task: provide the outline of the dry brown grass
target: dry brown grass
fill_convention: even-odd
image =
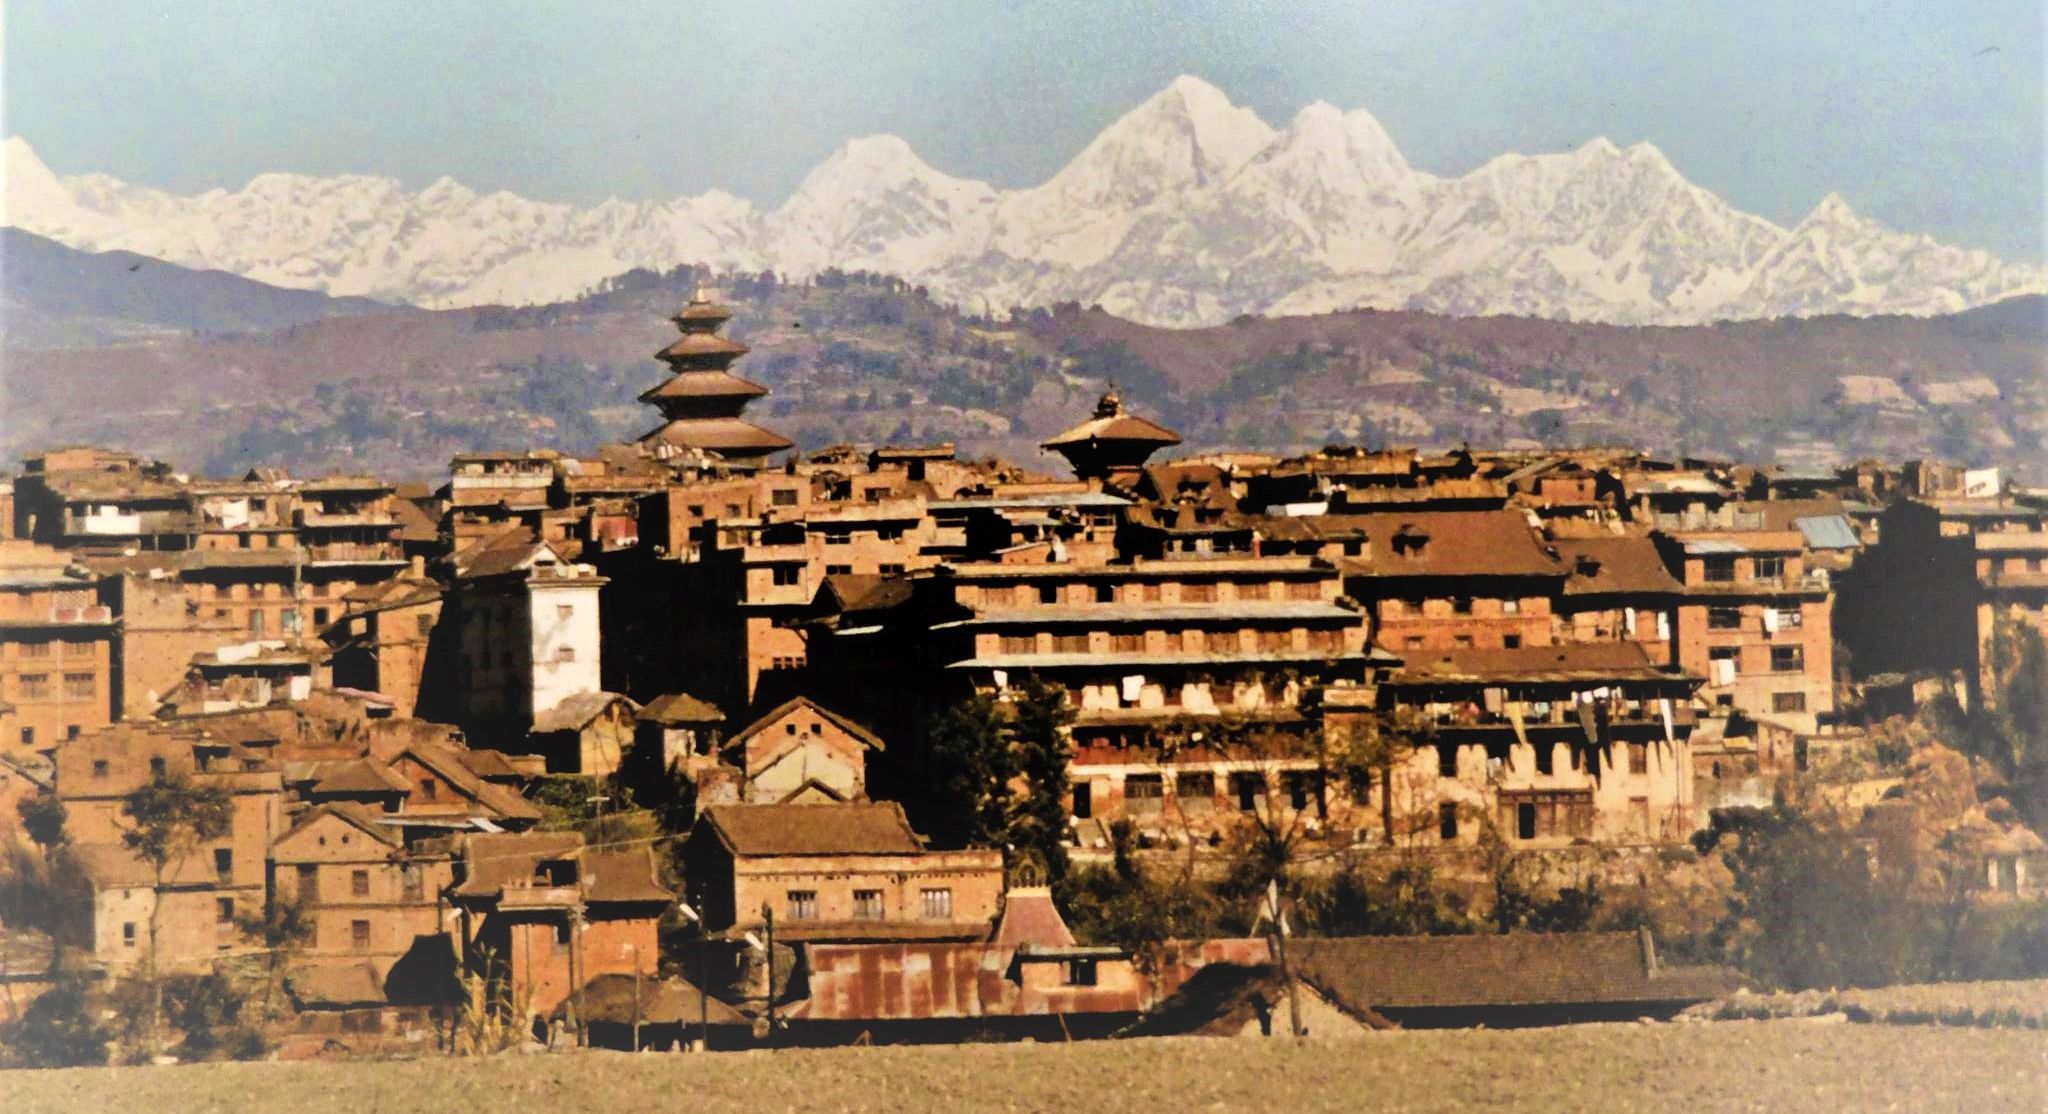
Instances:
[[[1458,1111],[1507,1106],[1545,1111],[1924,1110],[2048,1110],[2048,1039],[2036,1032],[1861,1026],[1804,1020],[1675,1025],[1603,1025],[1543,1030],[1383,1033],[1327,1042],[1237,1041],[1192,1038],[1050,1046],[1010,1045],[796,1051],[701,1056],[596,1054],[349,1064],[213,1064],[171,1068],[94,1069],[0,1075],[0,1106],[13,1114],[123,1110],[156,1113],[332,1110],[442,1113],[515,1109],[523,1114],[830,1110],[886,1110],[896,1114],[1163,1108],[1173,1111]]]
[[[2048,980],[1963,982],[1898,986],[1863,990],[1827,991],[1733,996],[1699,1010],[1702,1015],[1726,1019],[1782,1019],[1841,1013],[1854,1020],[1892,1024],[1968,1026],[1985,1028],[2048,1029]]]

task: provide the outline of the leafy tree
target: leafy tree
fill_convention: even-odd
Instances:
[[[50,988],[27,1005],[18,1020],[0,1027],[0,1045],[11,1065],[20,1067],[51,1068],[104,1065],[108,1060],[111,1034],[99,1021],[100,1008],[82,972],[61,971]]]
[[[149,1038],[152,1048],[156,1045],[163,1015],[163,998],[159,962],[159,934],[166,878],[170,868],[207,842],[221,838],[231,830],[232,798],[223,786],[197,784],[183,774],[160,774],[125,797],[121,810],[131,826],[122,833],[123,843],[151,867],[155,894],[150,910],[146,976],[152,985]]]
[[[183,1060],[201,1060],[221,1058],[252,1059],[268,1051],[260,1032],[243,1018],[249,997],[221,971],[164,980],[165,1015],[184,1036],[174,1051]]]
[[[260,911],[246,914],[237,919],[237,929],[246,936],[261,941],[266,953],[266,975],[262,1013],[267,1017],[271,1012],[274,1000],[274,992],[285,953],[312,938],[315,922],[300,903],[272,898]]]
[[[1383,835],[1389,845],[1397,844],[1411,825],[1398,816],[1393,771],[1418,747],[1426,744],[1432,730],[1412,708],[1348,717],[1343,726],[1327,729],[1324,743],[1330,768],[1355,788],[1373,787],[1377,790]]]
[[[24,830],[32,841],[40,847],[46,855],[66,840],[64,826],[68,817],[65,807],[57,797],[50,793],[23,797],[17,802],[16,809]]]
[[[927,830],[941,846],[1000,846],[1010,841],[1011,782],[1019,775],[1018,758],[1011,746],[1011,726],[999,703],[991,696],[978,695],[940,710],[926,725],[928,788],[923,819]]]
[[[1163,960],[1168,941],[1212,936],[1222,931],[1223,911],[1212,890],[1185,875],[1173,881],[1160,881],[1138,863],[1136,856],[1136,826],[1127,819],[1111,824],[1113,856],[1112,867],[1090,866],[1077,870],[1071,878],[1066,906],[1068,923],[1083,942],[1114,944],[1130,952],[1141,972],[1155,972]]]
[[[1912,941],[1905,903],[1896,895],[1882,892],[1872,874],[1867,854],[1848,834],[1780,803],[1766,809],[1717,810],[1708,829],[1694,836],[1702,854],[1719,848],[1735,880],[1727,914],[1714,930],[1713,940],[1728,960],[1770,984],[1794,989],[1878,985],[1898,980],[1913,971]]]
[[[1067,853],[1067,800],[1070,792],[1068,727],[1075,718],[1064,687],[1027,675],[1012,706],[1012,732],[1017,774],[1022,783],[1022,794],[1015,804],[1010,826],[1011,842],[1019,855],[1032,854],[1043,864],[1049,885],[1062,886],[1070,866]]]

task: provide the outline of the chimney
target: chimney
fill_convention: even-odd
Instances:
[[[1648,926],[1639,926],[1637,931],[1645,972],[1648,978],[1657,978],[1659,965],[1653,936]]]

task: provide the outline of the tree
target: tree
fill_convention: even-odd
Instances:
[[[1019,855],[1033,855],[1043,864],[1048,884],[1058,887],[1064,883],[1068,871],[1067,838],[1067,800],[1070,792],[1068,727],[1075,718],[1064,687],[1027,675],[1012,706],[1012,736],[1017,772],[1023,791],[1013,807],[1009,839]]]
[[[1766,809],[1734,809],[1715,812],[1709,828],[1694,837],[1702,854],[1719,848],[1735,880],[1727,914],[1714,930],[1713,939],[1728,960],[1771,985],[1793,989],[1877,985],[1900,980],[1911,968],[1909,910],[1900,895],[1882,893],[1872,874],[1867,854],[1846,832],[1780,803]]]
[[[272,898],[260,911],[244,915],[237,920],[237,928],[244,935],[261,941],[266,953],[266,979],[263,1001],[263,1012],[266,1017],[271,1013],[276,985],[284,953],[311,939],[314,932],[314,921],[300,903]]]
[[[152,1050],[157,1045],[163,1014],[163,999],[158,940],[166,879],[171,866],[182,861],[204,843],[218,839],[230,832],[233,799],[223,786],[196,784],[183,773],[159,774],[124,798],[122,810],[131,827],[122,833],[123,843],[152,868],[154,896],[149,917],[147,976],[152,985],[148,1037]]]
[[[1395,769],[1430,738],[1431,728],[1414,709],[1403,708],[1388,712],[1373,712],[1346,717],[1328,728],[1325,747],[1330,768],[1356,789],[1373,788],[1377,793],[1383,837],[1389,845],[1397,844],[1413,825],[1404,822],[1407,818],[1399,816],[1394,776]]]
[[[64,826],[68,817],[65,807],[56,796],[47,793],[23,797],[17,803],[16,809],[24,829],[32,841],[47,855],[66,840]]]
[[[49,989],[28,1004],[19,1019],[0,1028],[0,1042],[13,1066],[50,1068],[104,1065],[108,1061],[111,1033],[98,1021],[100,1009],[82,972],[60,972]]]
[[[922,818],[925,828],[940,847],[1001,846],[1010,841],[1012,782],[1020,773],[1011,741],[1011,725],[997,701],[989,695],[977,695],[940,710],[925,727],[927,770]]]

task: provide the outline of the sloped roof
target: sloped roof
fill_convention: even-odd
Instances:
[[[626,703],[630,712],[638,712],[638,706],[629,698],[617,693],[600,691],[572,694],[550,708],[536,714],[532,729],[535,734],[582,730],[607,709],[619,702]]]
[[[1005,895],[1001,912],[992,941],[996,947],[1012,949],[1028,945],[1043,947],[1073,947],[1076,941],[1053,901],[1048,887],[1012,887]]]
[[[751,1025],[751,1020],[717,997],[705,995],[693,984],[677,976],[658,980],[650,976],[640,981],[637,991],[633,974],[615,973],[598,975],[583,986],[582,1012],[589,1021],[617,1024],[632,1024],[637,1018],[642,1024],[692,1026],[704,1019],[715,1025]],[[574,1001],[565,999],[557,1012],[563,1015],[574,1007]]]
[[[1398,510],[1372,514],[1368,527],[1374,543],[1368,556],[1340,558],[1340,566],[1348,576],[1378,577],[1513,576],[1563,576],[1567,569],[1546,548],[1522,511],[1504,510],[1441,511]]]
[[[579,878],[587,900],[594,902],[669,902],[676,896],[658,883],[653,855],[646,845],[631,848],[612,850],[584,850]]]
[[[287,839],[329,816],[336,817],[366,833],[379,842],[394,848],[401,846],[402,840],[393,829],[378,822],[374,815],[360,805],[353,802],[330,802],[313,807],[302,814],[277,841]]]
[[[386,764],[373,756],[366,755],[355,759],[316,763],[310,792],[319,794],[410,793],[412,785]]]
[[[1677,680],[1690,676],[1653,663],[1641,645],[1633,640],[1508,648],[1465,648],[1409,654],[1405,664],[1392,675],[1390,683],[1501,681],[1568,681]]]
[[[690,332],[684,334],[668,346],[655,354],[656,360],[677,360],[708,356],[728,356],[734,358],[744,355],[752,350],[747,345],[709,332]]]
[[[770,391],[767,387],[725,371],[687,371],[676,375],[637,396],[641,402],[670,398],[755,398],[768,395]]]
[[[387,999],[373,966],[365,960],[318,963],[292,969],[285,979],[287,993],[302,1007],[333,1007],[383,1005]]]
[[[582,835],[574,832],[526,832],[515,833],[471,834],[464,838],[462,859],[467,871],[465,878],[452,892],[461,896],[495,896],[508,886],[530,883],[541,861],[579,858],[584,843]]]
[[[795,444],[787,438],[740,418],[675,419],[640,438],[642,443],[659,441],[674,445],[723,453],[744,452],[767,453],[793,448]]]
[[[868,802],[827,805],[726,805],[707,808],[701,818],[736,856],[795,856],[861,854],[917,854],[925,850],[897,802]]]
[[[1148,442],[1164,446],[1179,444],[1182,440],[1179,434],[1149,419],[1119,411],[1113,415],[1092,418],[1042,443],[1041,447],[1052,450],[1102,441]]]
[[[867,746],[877,751],[886,749],[882,740],[871,731],[853,720],[822,706],[808,697],[799,695],[776,706],[728,738],[724,745],[728,748],[742,745],[790,712],[804,706],[853,736]]]
[[[484,780],[465,761],[467,753],[435,743],[417,741],[409,743],[399,754],[410,756],[434,769],[456,790],[507,819],[539,820],[541,814],[536,806],[508,788]]]
[[[666,724],[723,722],[726,717],[717,706],[686,693],[678,692],[661,695],[640,708],[637,718],[642,721]]]
[[[1351,1009],[1370,1009],[1657,1002],[1710,999],[1741,984],[1738,976],[1721,969],[1680,968],[1654,975],[1646,964],[1643,941],[1635,933],[1600,933],[1374,937],[1299,940],[1295,946],[1300,971],[1309,982]]]
[[[1552,543],[1564,565],[1570,572],[1564,588],[1565,594],[1577,596],[1628,593],[1681,593],[1684,587],[1671,575],[1655,542],[1644,535],[1617,535],[1608,537],[1560,538]]]

